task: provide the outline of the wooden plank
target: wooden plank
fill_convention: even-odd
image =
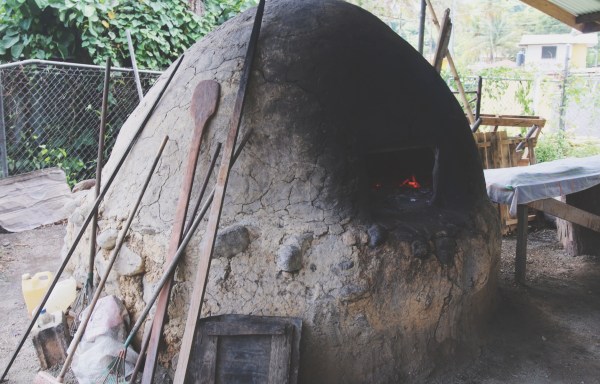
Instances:
[[[546,122],[546,119],[540,118],[518,117],[496,116],[490,116],[482,115],[482,125],[493,126],[521,127],[531,127],[532,125],[536,125],[540,127],[544,126]]]
[[[527,205],[519,204],[517,207],[517,217],[518,221],[517,226],[517,242],[516,247],[515,270],[515,280],[519,283],[523,284],[525,282],[526,274],[527,231],[528,227],[527,209]]]
[[[586,24],[581,23],[577,23],[576,16],[570,13],[564,9],[553,3],[547,0],[520,0],[524,3],[564,23],[571,27],[583,32]]]
[[[297,318],[239,315],[220,315],[199,320],[195,335],[193,351],[185,383],[208,383],[206,376],[214,377],[214,384],[229,383],[282,383],[297,384],[302,320]],[[212,340],[218,340],[215,354],[209,352],[211,346],[206,344]],[[207,334],[220,329],[228,334],[210,336]],[[267,329],[274,329],[278,334],[262,334]],[[235,334],[234,329],[240,329],[245,334]],[[225,326],[219,328],[212,327],[217,324]]]
[[[205,349],[204,355],[202,360],[202,364],[201,373],[199,379],[200,384],[215,384],[216,380],[217,358],[218,341],[218,337],[214,336],[203,336],[203,341]]]
[[[446,9],[443,17],[441,27],[439,33],[437,45],[435,54],[432,61],[432,65],[437,72],[440,73],[444,57],[446,57],[448,51],[448,47],[452,28],[452,24],[450,18],[450,9]]]
[[[558,237],[564,246],[565,252],[568,256],[589,255],[600,256],[600,233],[559,218],[556,221]],[[587,189],[561,197],[561,200],[570,206],[578,208],[595,215],[600,215],[600,184]]]
[[[582,24],[587,23],[596,23],[600,22],[600,11],[596,11],[598,12],[593,12],[580,15],[576,16],[575,20],[577,24],[578,23]]]
[[[183,383],[185,379],[197,323],[200,316],[212,256],[230,172],[230,168],[241,121],[248,83],[256,50],[266,0],[261,0],[257,8],[254,22],[244,61],[239,87],[229,126],[226,144],[224,148],[221,164],[218,174],[214,197],[198,261],[196,277],[194,281],[194,289],[192,295],[178,361],[174,379],[174,383]]]
[[[194,118],[195,127],[191,137],[191,142],[189,147],[185,172],[180,189],[166,260],[164,268],[168,268],[176,253],[183,236],[183,232],[187,213],[202,140],[208,123],[217,110],[220,93],[220,84],[210,79],[199,82],[195,89],[191,104],[191,112]],[[158,349],[166,316],[172,283],[171,278],[161,289],[156,306],[156,310],[152,326],[151,333],[142,380],[142,384],[152,384],[158,357]]]
[[[491,142],[490,153],[492,168],[494,169],[501,168],[501,163],[500,156],[501,158],[500,149],[501,147],[498,138],[498,133],[493,131],[490,135]]]
[[[237,336],[242,335],[281,335],[286,332],[286,328],[285,324],[260,324],[234,323],[220,322],[218,323],[209,323],[204,325],[205,333],[210,336],[217,335],[222,335],[226,336],[235,335]]]
[[[548,199],[544,199],[528,203],[529,206],[537,210],[545,212],[549,214],[600,233],[600,216],[588,212],[557,200],[550,198]]]
[[[269,375],[268,384],[285,384],[289,383],[290,360],[291,356],[291,340],[292,334],[288,326],[284,335],[276,335],[272,336],[271,349],[269,368]]]

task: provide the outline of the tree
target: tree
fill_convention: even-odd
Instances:
[[[246,8],[255,4],[255,0],[205,0],[204,13],[201,17],[188,10],[186,0],[163,0],[141,1],[115,0],[0,0],[0,60],[5,61],[19,60],[23,58],[52,59],[102,64],[109,55],[116,65],[126,65],[129,61],[125,31],[129,28],[135,41],[136,59],[141,68],[158,69],[165,68],[187,48],[215,27]]]

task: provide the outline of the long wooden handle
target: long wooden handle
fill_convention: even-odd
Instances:
[[[189,151],[185,173],[182,183],[175,215],[173,227],[167,253],[165,268],[176,254],[181,241],[196,169],[202,139],[206,126],[216,111],[220,93],[220,85],[214,80],[205,80],[198,84],[194,92],[191,111],[195,121],[195,126]],[[163,287],[160,293],[154,318],[151,333],[142,380],[142,383],[149,383],[153,381],[158,354],[158,349],[168,307],[168,303],[172,284],[171,278]]]
[[[198,318],[200,316],[205,289],[217,232],[235,147],[238,134],[246,96],[246,91],[254,59],[260,31],[265,4],[265,0],[261,0],[258,6],[247,50],[235,104],[232,117],[230,121],[229,130],[217,179],[214,197],[197,268],[197,272],[194,284],[194,288],[189,309],[174,379],[174,384],[184,384]]]

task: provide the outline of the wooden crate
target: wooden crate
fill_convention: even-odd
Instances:
[[[202,319],[198,322],[186,383],[219,384],[263,383],[284,384],[296,384],[299,370],[299,350],[302,320],[297,318],[235,315],[222,315]]]
[[[538,137],[547,120],[536,116],[481,115],[482,121],[481,126],[493,127],[488,130],[474,133],[474,139],[477,145],[481,160],[483,169],[492,169],[531,165],[536,163],[535,152]],[[517,220],[510,217],[507,205],[496,205],[501,219],[503,235],[515,231]],[[509,136],[508,131],[498,127],[510,127],[529,128],[528,138],[520,136]],[[535,220],[537,214],[533,213],[528,217],[530,221]],[[522,150],[517,151],[517,147],[522,143]]]

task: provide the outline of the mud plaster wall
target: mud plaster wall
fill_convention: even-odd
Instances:
[[[254,134],[233,169],[221,222],[221,231],[211,268],[202,316],[230,313],[265,315],[298,316],[304,320],[300,376],[303,383],[358,382],[382,382],[421,377],[473,341],[473,335],[487,315],[493,301],[499,251],[498,221],[486,198],[475,149],[463,143],[469,135],[461,109],[446,100],[452,96],[439,79],[420,69],[424,62],[413,59],[413,50],[373,16],[344,2],[324,1],[289,2],[269,0],[242,124],[242,133],[252,126]],[[100,250],[96,263],[97,273],[102,273],[118,230],[124,224],[163,135],[169,134],[170,140],[131,229],[128,240],[111,275],[107,292],[119,294],[136,320],[161,274],[193,126],[189,110],[193,89],[200,80],[215,79],[221,84],[220,107],[203,141],[196,180],[201,180],[217,142],[224,142],[238,84],[238,79],[254,13],[249,11],[228,22],[189,49],[175,78],[100,207]],[[470,200],[472,205],[460,213],[431,210],[436,225],[411,229],[409,224],[384,229],[385,241],[376,241],[378,224],[364,209],[364,171],[362,154],[367,150],[408,140],[415,145],[432,139],[434,130],[442,124],[446,127],[435,139],[443,159],[439,167],[460,166],[464,171],[457,181],[441,181],[446,192],[440,204]],[[177,273],[172,295],[161,363],[172,366],[183,331],[203,229],[199,228]],[[105,181],[165,82],[164,74],[122,129],[104,173]],[[92,201],[88,196],[68,221],[67,244],[73,239]],[[79,278],[85,275],[88,245],[83,242],[69,267]],[[462,145],[461,156],[451,156],[451,146]],[[383,63],[373,69],[366,68],[369,62]],[[192,200],[198,195],[196,184]]]

